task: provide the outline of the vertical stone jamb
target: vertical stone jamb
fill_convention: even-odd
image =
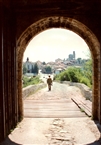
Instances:
[[[1,1],[0,4],[0,67],[1,65],[0,74],[0,97],[1,95],[0,100],[0,142],[3,141],[3,140],[5,136],[5,113],[4,98],[4,71],[3,56],[3,5]]]
[[[100,78],[99,83],[99,94],[100,92],[99,97],[100,95],[99,102],[99,122],[101,125],[101,40],[100,42],[100,58],[99,62],[100,60],[99,71],[99,80]]]
[[[20,121],[23,117],[23,107],[22,94],[22,61],[21,60],[23,59],[19,59],[18,62],[18,111],[19,117],[18,115],[19,119]]]
[[[94,67],[93,65],[94,69],[93,76],[94,81],[93,88],[93,92],[92,96],[93,94],[92,101],[92,106],[93,104],[92,109],[92,119],[94,120],[98,120],[98,114],[99,102],[98,104],[99,100],[98,87],[99,87],[98,82],[98,61],[96,57],[93,59],[93,63]]]

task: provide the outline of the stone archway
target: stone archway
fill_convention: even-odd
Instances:
[[[23,111],[22,94],[22,61],[24,52],[28,44],[32,39],[35,36],[41,32],[48,29],[53,28],[62,28],[70,30],[74,32],[83,38],[88,45],[91,52],[91,53],[93,60],[93,86],[92,103],[92,118],[95,119],[100,120],[100,111],[99,113],[100,107],[99,101],[100,99],[100,62],[100,45],[95,35],[83,24],[76,20],[71,18],[61,17],[49,17],[42,19],[36,22],[27,28],[20,37],[17,42],[17,65],[18,69],[17,73],[18,79],[18,97],[19,111],[19,115],[22,116],[23,116]]]

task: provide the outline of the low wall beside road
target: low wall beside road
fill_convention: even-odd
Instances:
[[[92,91],[89,87],[84,84],[80,83],[76,83],[68,81],[64,81],[60,82],[58,80],[59,83],[68,84],[70,86],[74,86],[78,87],[81,91],[82,95],[88,100],[92,101]],[[22,89],[22,95],[23,99],[24,99],[33,93],[34,93],[38,90],[42,88],[46,87],[47,84],[45,83],[40,83],[42,84],[32,85],[28,86]]]
[[[40,89],[44,88],[45,86],[46,88],[46,84],[44,83],[40,83],[42,84],[31,85],[26,87],[22,89],[22,98],[24,99],[30,95],[34,93]]]
[[[72,82],[68,81],[61,81],[60,83],[68,84],[70,86],[74,86],[78,87],[81,91],[82,95],[88,100],[92,101],[92,90],[87,86],[85,84]]]

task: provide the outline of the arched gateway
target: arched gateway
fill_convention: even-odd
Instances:
[[[101,20],[100,22],[101,14],[101,0],[91,0],[93,1],[85,0],[54,0],[14,0],[0,0],[0,68],[0,125],[0,142],[4,140],[5,137],[9,134],[11,129],[13,129],[23,116],[22,90],[22,80],[21,82],[22,74],[22,64],[23,54],[28,44],[34,36],[45,30],[52,28],[62,28],[70,30],[74,32],[83,38],[88,45],[92,55],[93,61],[93,91],[92,100],[93,104],[92,108],[92,115],[93,119],[97,119],[101,125],[101,91],[100,87],[101,83],[100,81],[101,75],[100,69],[101,69],[101,29]]]
[[[92,118],[100,121],[100,111],[99,113],[100,107],[100,70],[100,45],[96,37],[90,29],[80,22],[72,18],[62,17],[55,16],[53,17],[47,17],[38,21],[31,25],[24,31],[20,37],[17,42],[17,65],[18,69],[17,73],[18,87],[18,100],[19,112],[20,116],[23,116],[23,111],[22,94],[22,65],[23,55],[26,48],[28,44],[32,39],[35,36],[41,32],[48,29],[53,28],[62,28],[70,30],[74,32],[84,39],[87,44],[88,44],[93,60],[93,85],[92,102]]]
[[[22,74],[22,64],[23,54],[28,44],[34,36],[45,30],[52,28],[62,28],[70,30],[74,32],[83,38],[88,45],[92,55],[93,61],[93,92],[92,99],[93,103],[92,115],[93,119],[97,119],[101,125],[101,87],[100,89],[101,84],[100,80],[101,76],[100,70],[101,70],[101,41],[101,23],[100,19],[101,15],[101,0],[81,0],[83,1],[77,0],[37,0],[0,0],[0,67],[1,65],[0,74],[0,144],[9,133],[11,129],[14,128],[23,116],[22,90],[22,80],[21,82]]]

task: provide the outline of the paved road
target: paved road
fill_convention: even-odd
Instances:
[[[81,112],[81,111],[77,106],[71,99],[71,97],[76,96],[76,95],[82,97],[80,90],[76,87],[72,86],[73,87],[66,85],[68,84],[62,84],[55,82],[53,82],[52,90],[50,91],[48,91],[48,87],[41,90],[30,96],[25,100],[24,101],[24,117],[31,117],[31,118],[35,117],[39,117],[44,118],[44,117],[53,118],[57,117],[62,118],[74,118],[83,117],[87,117],[84,112]]]
[[[24,118],[11,133],[8,137],[1,145],[101,145],[100,140],[101,135],[94,121],[87,117],[84,113],[80,111],[78,107],[71,101],[71,97],[76,96],[82,97],[82,96],[79,89],[73,86],[72,87],[64,84],[53,83],[52,90],[53,91],[49,92],[48,93],[47,88],[45,88],[37,92],[29,97],[25,100],[24,101]],[[50,117],[54,117],[55,118],[50,118]],[[39,118],[34,118],[37,117]]]
[[[40,90],[34,94],[30,95],[26,100],[32,99],[33,100],[56,100],[56,99],[58,100],[71,99],[71,97],[75,96],[82,97],[82,95],[80,89],[74,86],[70,86],[67,84],[63,84],[55,82],[53,82],[52,89],[51,91],[48,91],[48,87],[44,88],[45,89]]]

